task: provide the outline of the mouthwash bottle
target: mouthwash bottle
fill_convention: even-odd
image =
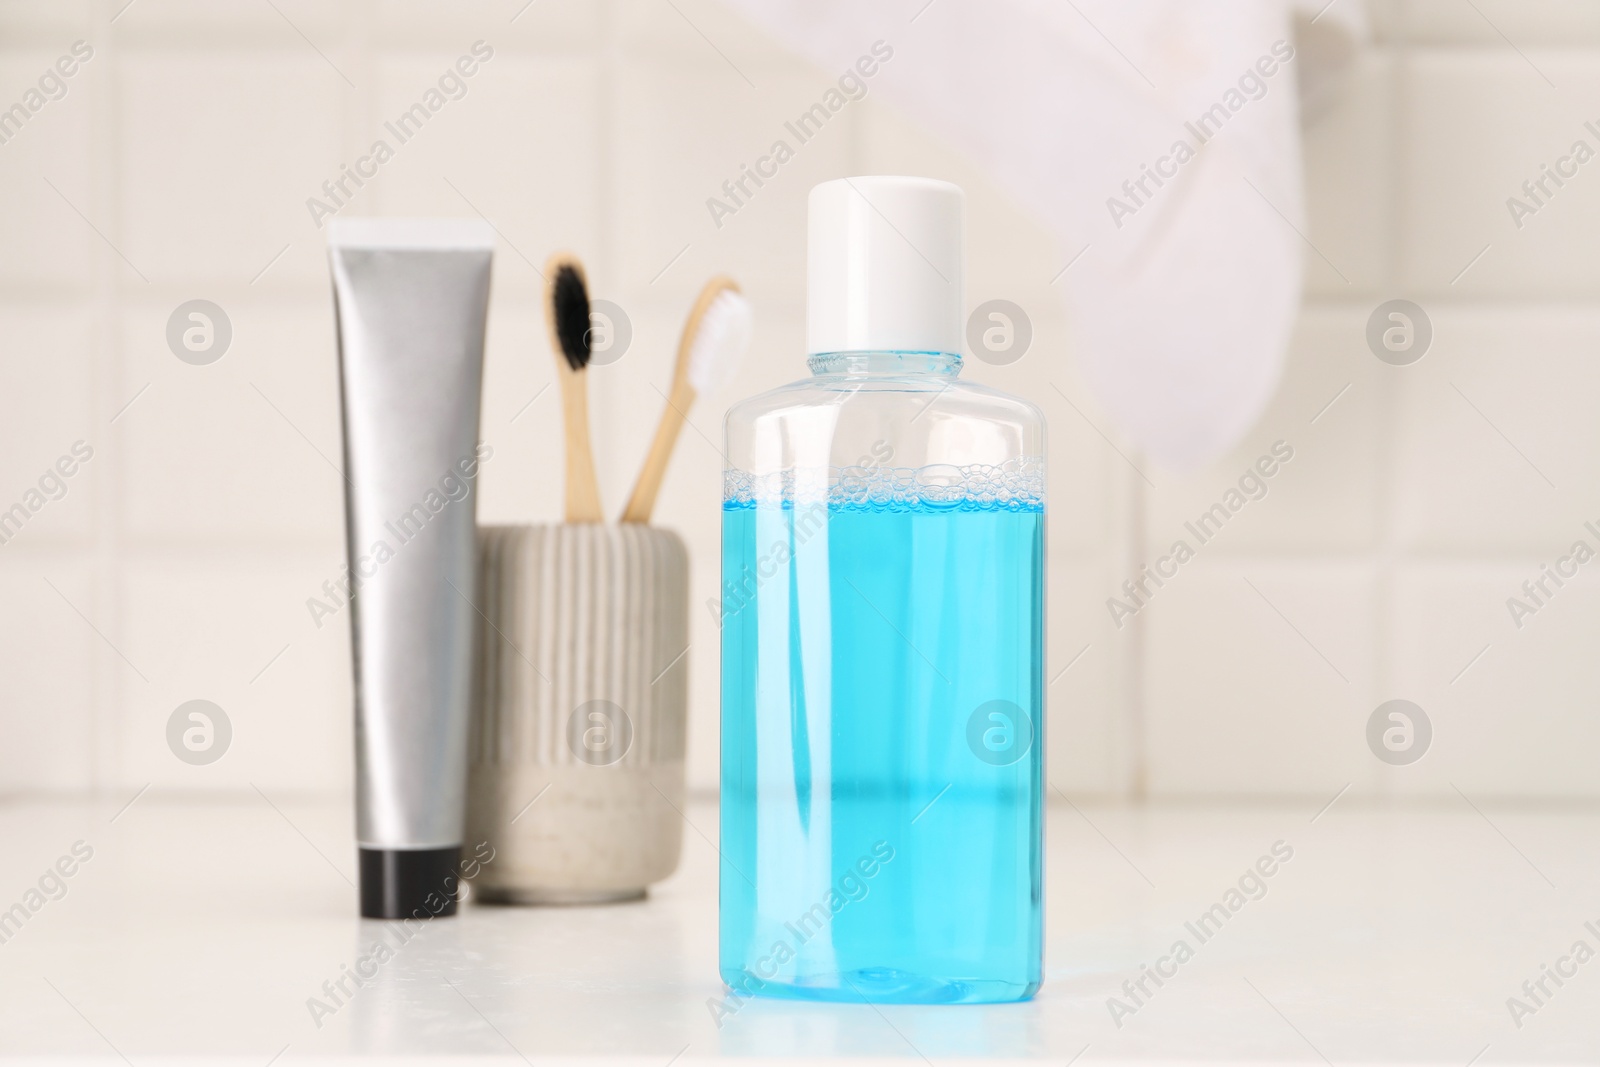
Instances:
[[[1029,998],[1041,984],[1042,948],[1044,425],[1034,404],[959,379],[963,335],[964,195],[954,184],[912,177],[858,177],[819,184],[809,197],[808,352],[811,377],[739,403],[727,415],[720,621],[722,641],[720,973],[736,995],[902,1003],[997,1002]]]

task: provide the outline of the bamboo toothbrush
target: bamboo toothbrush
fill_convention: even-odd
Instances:
[[[566,463],[565,486],[565,521],[569,523],[600,523],[604,521],[590,438],[587,404],[586,369],[592,353],[590,341],[590,306],[583,267],[571,253],[556,253],[545,263],[545,315],[556,360],[562,396]]]
[[[648,523],[676,441],[693,401],[729,381],[749,345],[753,321],[752,309],[731,277],[718,276],[710,280],[701,291],[686,322],[679,344],[672,386],[651,448],[620,521],[627,523]]]

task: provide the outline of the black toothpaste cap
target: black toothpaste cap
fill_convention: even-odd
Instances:
[[[394,920],[410,918],[420,919],[455,915],[461,889],[460,864],[461,849],[460,845],[431,849],[401,850],[359,848],[360,909],[362,917]]]

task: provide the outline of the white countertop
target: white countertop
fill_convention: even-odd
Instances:
[[[206,802],[145,795],[119,814],[122,802],[11,801],[0,806],[0,909],[9,908],[81,839],[94,853],[0,950],[0,1057],[76,1057],[142,1066],[198,1056],[259,1065],[305,1063],[365,1054],[520,1063],[606,1057],[659,1067],[730,1058],[1025,1059],[1085,1067],[1104,1061],[1484,1064],[1600,1060],[1600,958],[1586,963],[1517,1028],[1505,1001],[1582,939],[1600,952],[1600,872],[1600,809],[1467,803],[1385,808],[1341,799],[1319,817],[1317,803],[1129,807],[1055,802],[1048,817],[1046,985],[1034,1002],[1002,1006],[925,1007],[749,1002],[718,1028],[706,1003],[722,993],[716,972],[715,803],[691,804],[682,869],[641,903],[589,908],[464,907],[459,918],[431,923],[318,1028],[306,1002],[386,934],[385,925],[355,918],[354,851],[347,805],[259,799]],[[1294,855],[1203,945],[1187,928],[1281,839]],[[1106,1002],[1181,937],[1195,953],[1118,1028]]]

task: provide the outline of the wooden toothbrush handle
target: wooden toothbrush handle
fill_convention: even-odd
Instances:
[[[565,488],[565,521],[569,523],[603,523],[604,519],[590,438],[586,381],[585,373],[573,371],[563,363],[560,368],[566,463]]]
[[[648,524],[677,439],[695,397],[693,389],[681,376],[675,381],[658,425],[655,437],[621,519],[625,523]]]

